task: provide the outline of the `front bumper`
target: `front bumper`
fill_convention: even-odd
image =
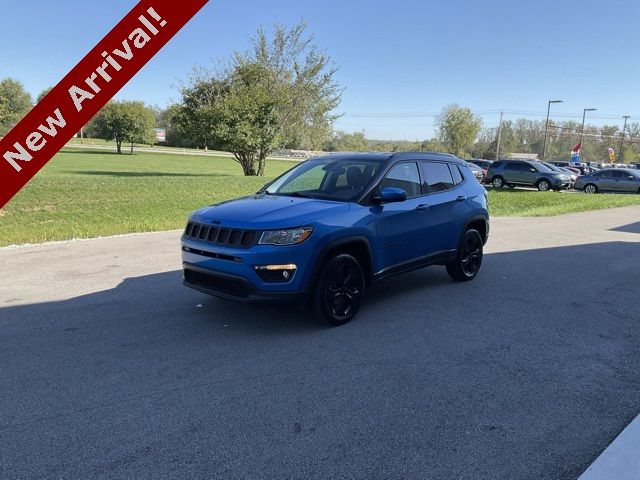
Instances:
[[[183,282],[186,286],[208,294],[239,301],[252,302],[257,301],[280,302],[297,301],[305,297],[311,277],[312,259],[316,258],[313,238],[299,245],[278,247],[259,245],[246,249],[242,249],[201,243],[182,237]],[[287,281],[266,281],[255,268],[268,265],[286,265],[293,263],[296,267],[295,271]]]
[[[241,276],[206,269],[184,262],[183,267],[183,284],[188,287],[207,294],[226,299],[245,302],[294,303],[304,301],[307,296],[307,291],[266,291],[260,290],[248,280]]]

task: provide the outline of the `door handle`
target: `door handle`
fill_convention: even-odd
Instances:
[[[424,211],[430,208],[428,204],[421,204],[416,207],[415,210],[420,211]]]
[[[463,202],[467,200],[467,197],[465,196],[461,196],[457,197],[456,201],[459,202]]]

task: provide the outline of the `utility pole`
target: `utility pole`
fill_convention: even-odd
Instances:
[[[551,104],[554,103],[561,103],[564,101],[560,100],[549,100],[548,103],[548,108],[546,121],[545,126],[545,132],[544,139],[543,152],[541,161],[544,162],[546,158],[547,139],[548,135],[549,121]]]
[[[630,117],[629,115],[625,115],[624,117],[623,115],[624,121],[624,125],[623,127],[621,140],[620,147],[619,159],[620,163],[623,163],[623,158],[624,154],[623,152],[625,135],[626,131],[627,122]]]
[[[500,156],[501,138],[502,131],[503,117],[503,111],[501,111],[500,114],[500,120],[498,129],[497,142],[496,156],[495,160],[497,161],[500,160]]]

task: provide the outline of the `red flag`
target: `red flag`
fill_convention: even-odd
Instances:
[[[147,62],[209,1],[207,0],[141,0],[52,90],[49,94],[22,119],[0,142],[0,208],[6,204]]]

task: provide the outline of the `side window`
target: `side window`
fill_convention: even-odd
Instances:
[[[626,179],[628,175],[626,172],[622,171],[618,171],[614,172],[614,177],[620,179]]]
[[[407,194],[407,198],[412,198],[422,195],[419,172],[416,163],[409,162],[395,165],[381,182],[380,187],[381,189],[391,187],[403,189]]]
[[[423,171],[425,179],[424,181],[426,189],[430,193],[442,191],[450,189],[454,187],[454,183],[451,172],[448,165],[446,163],[432,162],[422,162]]]
[[[454,184],[454,185],[458,185],[462,183],[464,180],[463,176],[458,166],[453,164],[449,164],[449,167],[453,178]]]
[[[510,171],[514,172],[521,171],[521,165],[518,163],[512,162],[506,164],[505,169],[506,171]]]

